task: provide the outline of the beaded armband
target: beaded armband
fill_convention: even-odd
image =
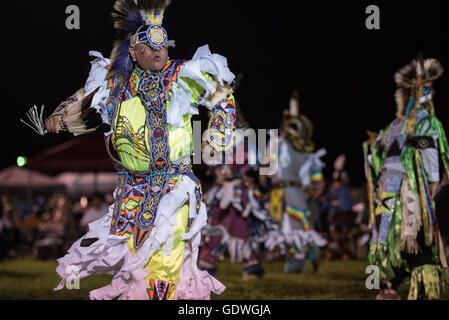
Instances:
[[[51,116],[60,115],[64,115],[66,111],[67,106],[68,106],[78,101],[84,97],[85,91],[84,89],[80,89],[73,95],[63,102],[56,108]]]
[[[233,143],[232,143],[234,134],[233,132],[235,128],[235,105],[233,99],[229,100],[225,99],[218,103],[214,109],[210,119],[207,131],[207,139],[209,144],[218,152],[226,150],[232,147]]]
[[[64,131],[68,131],[67,125],[64,120],[65,117],[67,113],[67,107],[77,102],[84,97],[85,91],[83,87],[82,89],[78,90],[75,94],[71,96],[66,100],[59,105],[54,111],[47,119],[48,119],[54,116],[61,115],[62,115],[61,119],[59,120],[59,124],[60,130]]]

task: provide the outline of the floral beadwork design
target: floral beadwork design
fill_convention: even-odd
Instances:
[[[115,147],[118,152],[123,152],[127,153],[134,158],[141,161],[149,162],[149,157],[147,149],[145,143],[145,126],[140,126],[136,132],[126,116],[119,116],[116,131],[114,135]],[[125,148],[125,146],[132,148],[138,155],[134,155],[128,152]]]

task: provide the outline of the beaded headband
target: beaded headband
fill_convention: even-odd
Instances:
[[[137,44],[142,43],[148,45],[152,48],[157,49],[161,47],[174,47],[175,45],[173,40],[168,40],[168,36],[166,30],[162,27],[162,23],[163,15],[164,10],[156,10],[150,13],[146,12],[142,10],[140,13],[142,17],[145,24],[140,27],[135,34],[130,37],[130,41],[132,46],[136,46]],[[149,26],[146,31],[139,31],[144,27],[146,27]]]
[[[157,49],[161,47],[174,47],[175,45],[173,40],[168,40],[168,36],[166,30],[160,25],[150,25],[146,31],[139,32],[139,30],[146,25],[143,25],[132,37],[131,35],[130,39],[131,44],[134,48],[137,44],[142,43],[148,45],[154,49]]]

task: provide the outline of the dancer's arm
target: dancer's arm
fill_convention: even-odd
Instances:
[[[87,80],[83,88],[79,89],[76,93],[60,104],[54,111],[51,116],[46,119],[45,126],[48,132],[57,133],[62,130],[70,132],[76,136],[93,132],[103,125],[109,126],[109,118],[106,104],[112,85],[112,80],[106,78],[109,68],[110,60],[103,57],[100,52],[91,51],[89,55],[97,58],[91,62],[92,67]]]
[[[66,100],[60,103],[56,109],[54,111],[51,116],[46,119],[45,124],[46,130],[51,133],[55,133],[58,134],[63,124],[62,125],[61,121],[67,109],[67,106],[73,103],[78,101],[84,96],[84,92],[83,88],[79,90],[75,93],[75,94],[71,96]]]
[[[187,88],[191,98],[191,108],[190,113],[197,114],[198,106],[201,105],[209,109],[210,120],[206,134],[208,143],[217,151],[221,151],[230,148],[232,144],[233,131],[235,128],[236,115],[235,108],[235,102],[231,85],[235,77],[228,68],[226,58],[216,54],[211,54],[208,47],[205,46],[198,49],[193,59],[183,64],[179,72],[180,84],[176,90]],[[183,109],[179,114],[183,115]]]

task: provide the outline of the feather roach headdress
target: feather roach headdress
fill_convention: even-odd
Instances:
[[[428,59],[424,60],[421,55],[420,57],[398,71],[395,75],[395,81],[398,87],[395,96],[397,107],[397,117],[404,118],[404,117],[408,118],[412,110],[416,107],[424,108],[434,114],[432,98],[433,93],[432,84],[436,80],[443,74],[443,69],[439,61],[435,59]]]
[[[167,33],[162,26],[164,12],[172,0],[117,0],[114,5],[112,15],[116,32],[116,36],[111,55],[111,68],[107,78],[116,78],[119,85],[125,83],[129,78],[132,72],[133,64],[131,57],[128,50],[129,46],[135,46],[140,43],[144,43],[152,48],[174,46],[174,41],[168,39]]]
[[[298,91],[293,91],[290,101],[290,108],[284,111],[282,124],[280,129],[286,134],[287,138],[292,144],[295,149],[299,151],[305,151],[309,152],[314,150],[314,143],[312,142],[313,126],[312,122],[304,115],[299,113],[299,95]]]

